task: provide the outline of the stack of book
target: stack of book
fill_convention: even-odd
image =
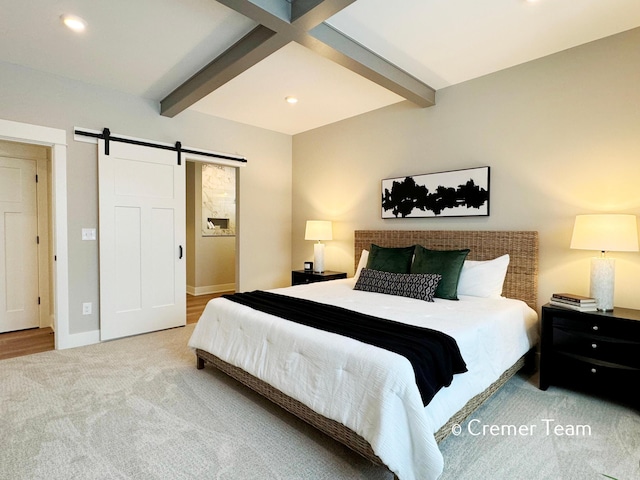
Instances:
[[[585,312],[586,311],[597,311],[597,301],[593,298],[588,297],[567,293],[554,293],[549,301],[551,305]]]

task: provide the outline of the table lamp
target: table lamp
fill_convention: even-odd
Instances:
[[[639,251],[636,215],[616,214],[593,214],[591,215],[577,215],[575,221],[570,248],[575,249],[597,250],[601,252],[600,257],[593,257],[591,261],[590,282],[590,296],[595,299],[598,311],[613,311],[614,305],[615,259],[606,256],[607,251]]]
[[[313,240],[318,242],[314,246],[314,264],[313,268],[314,272],[320,273],[324,272],[324,244],[321,243],[322,240],[332,240],[332,225],[331,221],[310,220],[306,222],[305,240]]]

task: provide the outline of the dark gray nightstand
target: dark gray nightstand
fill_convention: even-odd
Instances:
[[[546,390],[550,384],[564,385],[608,395],[612,394],[632,403],[639,404],[640,400],[636,387],[640,381],[640,310],[616,308],[611,312],[580,312],[553,306],[545,305],[542,309],[542,316],[540,362],[540,389]]]
[[[327,271],[320,273],[311,271],[301,270],[293,270],[292,273],[292,285],[296,285],[319,282],[337,279],[347,278],[347,274],[344,272]]]

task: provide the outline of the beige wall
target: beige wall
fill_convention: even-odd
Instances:
[[[97,145],[73,141],[73,128],[78,127],[99,130],[108,126],[112,133],[171,143],[181,141],[183,146],[245,155],[249,162],[240,175],[238,278],[240,290],[284,286],[290,282],[291,222],[291,173],[292,141],[290,136],[187,111],[173,118],[160,117],[158,103],[12,65],[0,63],[0,118],[67,130],[67,163],[69,263],[69,334],[97,331],[99,325],[98,242],[81,241],[82,227],[97,227],[98,219],[97,172]],[[93,315],[82,315],[82,302],[93,302]]]
[[[640,28],[438,91],[436,106],[423,110],[405,102],[294,137],[292,268],[299,268],[314,255],[311,243],[303,240],[306,219],[333,219],[335,240],[327,243],[325,261],[327,269],[353,272],[353,230],[358,229],[468,229],[490,230],[527,229],[540,231],[540,251],[539,304],[545,303],[554,290],[588,294],[590,257],[595,253],[568,249],[575,214],[605,212],[640,214]],[[491,216],[474,218],[380,219],[380,179],[480,166],[491,166]],[[618,306],[640,308],[640,253],[615,253],[617,273],[615,301]]]

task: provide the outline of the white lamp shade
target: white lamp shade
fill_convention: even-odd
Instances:
[[[639,251],[637,223],[636,215],[616,214],[594,214],[592,215],[577,215],[575,221],[570,248],[600,251]]]
[[[332,222],[330,221],[311,220],[306,222],[305,240],[313,240],[317,241],[326,240],[332,240]]]

